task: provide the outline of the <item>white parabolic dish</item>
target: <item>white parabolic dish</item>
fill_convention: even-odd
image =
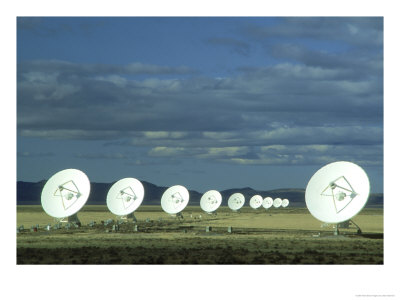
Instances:
[[[106,201],[108,209],[114,214],[120,216],[124,216],[129,214],[135,211],[141,204],[143,200],[144,196],[144,187],[140,181],[134,178],[125,178],[120,180],[113,184],[108,192]]]
[[[179,185],[175,185],[167,189],[162,196],[161,200],[161,204],[162,208],[166,213],[171,214],[176,214],[180,212],[185,208],[189,201],[189,193],[187,189],[183,186]]]
[[[231,195],[228,200],[228,207],[232,210],[236,211],[240,209],[244,204],[245,202],[245,198],[243,194],[239,193],[235,193]]]
[[[275,198],[273,201],[273,205],[275,208],[279,208],[282,204],[282,199],[280,198]]]
[[[361,211],[365,205],[368,199],[370,190],[370,185],[368,177],[364,170],[356,164],[350,162],[338,161],[327,165],[318,170],[311,178],[306,188],[305,197],[307,208],[314,217],[323,222],[328,223],[340,223],[350,219]]]
[[[263,199],[262,206],[266,209],[270,208],[273,204],[273,199],[271,197],[267,197]]]
[[[251,198],[249,202],[250,207],[254,208],[252,209],[256,209],[258,208],[262,205],[263,199],[260,195],[255,195],[252,197]]]
[[[210,213],[213,212],[218,209],[222,202],[222,196],[218,191],[214,190],[210,190],[203,194],[203,195],[200,200],[200,205],[203,211]]]
[[[46,183],[43,188],[41,196],[41,203],[44,210],[47,214],[55,218],[65,218],[75,214],[84,206],[89,196],[90,190],[90,182],[86,174],[79,170],[75,169],[65,169],[53,175]]]
[[[285,208],[286,207],[289,205],[289,200],[285,198],[285,199],[282,200],[282,202],[281,206]]]

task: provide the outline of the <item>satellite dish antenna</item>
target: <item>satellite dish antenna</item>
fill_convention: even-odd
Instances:
[[[114,214],[121,217],[123,219],[127,218],[131,218],[135,221],[134,211],[140,206],[143,200],[144,196],[144,188],[141,182],[134,178],[124,178],[114,183],[109,190],[107,196],[107,206],[110,211]]]
[[[266,209],[270,209],[268,208],[272,207],[273,203],[273,199],[271,197],[267,197],[263,199],[262,206]]]
[[[310,212],[316,219],[329,224],[337,224],[349,220],[360,212],[364,207],[368,199],[370,191],[370,183],[367,175],[363,169],[354,163],[343,161],[339,161],[326,165],[320,169],[313,175],[308,183],[305,194],[305,199],[307,207]],[[336,225],[336,234],[338,233]]]
[[[88,199],[90,191],[90,182],[86,174],[79,170],[75,169],[65,169],[55,174],[47,181],[42,190],[41,197],[41,203],[44,210],[47,214],[55,218],[60,222],[67,222],[63,220],[68,217],[68,221],[80,225],[80,222],[77,216],[78,211],[83,207]]]
[[[273,205],[275,208],[279,208],[282,204],[282,199],[280,198],[275,198],[273,201]]]
[[[284,208],[288,206],[289,204],[289,200],[285,198],[285,199],[282,200],[282,202],[281,206]]]
[[[200,200],[200,206],[202,210],[208,213],[212,213],[218,209],[222,202],[222,197],[220,193],[218,191],[214,190],[210,190],[203,194],[203,195]]]
[[[259,195],[255,195],[252,197],[251,198],[249,202],[251,208],[252,207],[253,209],[257,209],[258,208],[262,205],[263,201],[263,198]]]
[[[162,208],[166,213],[182,217],[181,211],[186,207],[189,201],[189,193],[187,189],[183,186],[179,185],[175,185],[167,189],[162,196],[161,200],[161,204]]]
[[[231,210],[236,211],[237,211],[243,206],[245,202],[245,198],[243,194],[239,193],[235,193],[231,195],[228,200],[228,206]]]

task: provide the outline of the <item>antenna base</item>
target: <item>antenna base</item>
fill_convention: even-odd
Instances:
[[[361,229],[351,218],[349,221],[350,222],[356,226],[357,228],[357,234],[360,235],[362,234],[362,230]]]
[[[68,223],[72,223],[78,225],[76,226],[81,227],[81,222],[78,217],[77,214],[77,213],[74,214],[68,217]]]
[[[125,217],[128,219],[132,219],[135,224],[137,221],[137,220],[133,212],[129,214]]]
[[[333,235],[338,236],[339,234],[339,226],[337,223],[334,227],[334,230]]]

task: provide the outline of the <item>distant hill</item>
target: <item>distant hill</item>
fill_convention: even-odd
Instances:
[[[263,198],[268,196],[274,198],[279,197],[283,199],[286,198],[290,200],[290,206],[305,207],[305,189],[279,189],[263,191],[255,190],[249,187],[230,189],[220,191],[223,198],[222,205],[227,206],[227,202],[230,195],[237,192],[242,193],[246,199],[246,206],[251,197],[258,194],[262,196]],[[31,182],[17,181],[17,205],[41,205],[41,191],[47,180],[43,180],[35,183]],[[114,182],[110,183],[99,183],[91,182],[91,190],[89,198],[87,202],[88,205],[105,205],[108,191]],[[142,203],[144,205],[160,205],[161,196],[168,187],[159,186],[145,181],[141,181],[144,187],[145,193],[144,199]],[[367,203],[367,207],[376,206],[383,206],[383,193],[371,194]],[[189,190],[190,196],[190,205],[199,205],[202,194],[193,190]]]

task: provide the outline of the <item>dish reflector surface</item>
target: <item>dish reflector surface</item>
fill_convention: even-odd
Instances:
[[[261,206],[263,202],[263,198],[259,195],[255,195],[250,199],[249,203],[252,208],[255,209],[259,208]]]
[[[47,214],[55,218],[63,218],[68,217],[78,212],[84,205],[89,197],[90,189],[90,182],[86,174],[79,170],[75,169],[65,169],[53,175],[46,183],[43,188],[41,195],[41,203],[44,210]]]
[[[222,196],[218,191],[214,190],[210,190],[203,194],[203,195],[200,200],[200,205],[203,210],[203,211],[211,213],[218,209],[222,202]]]
[[[173,214],[179,213],[181,211],[185,208],[189,201],[189,193],[187,189],[183,186],[179,185],[175,185],[167,189],[162,196],[161,200],[161,204],[162,208],[166,213]]]
[[[231,195],[228,200],[228,207],[233,210],[235,211],[240,209],[244,204],[245,202],[245,198],[243,194],[239,193],[235,193]]]
[[[283,199],[282,202],[281,206],[283,207],[287,207],[289,204],[289,200],[287,199]]]
[[[321,168],[313,175],[308,183],[305,194],[306,205],[312,215],[319,220],[326,223],[340,223],[350,219],[361,211],[365,205],[368,199],[370,191],[370,183],[367,175],[363,169],[357,165],[350,162],[341,161],[329,164]]]
[[[273,199],[271,197],[267,197],[263,199],[262,206],[266,209],[270,208],[273,204]]]
[[[282,204],[282,199],[280,198],[275,198],[273,201],[273,205],[275,208],[279,208]]]
[[[124,178],[114,183],[108,192],[107,197],[107,206],[110,211],[114,214],[120,216],[124,216],[129,214],[135,211],[139,207],[143,200],[144,196],[144,188],[141,182],[134,178]]]

